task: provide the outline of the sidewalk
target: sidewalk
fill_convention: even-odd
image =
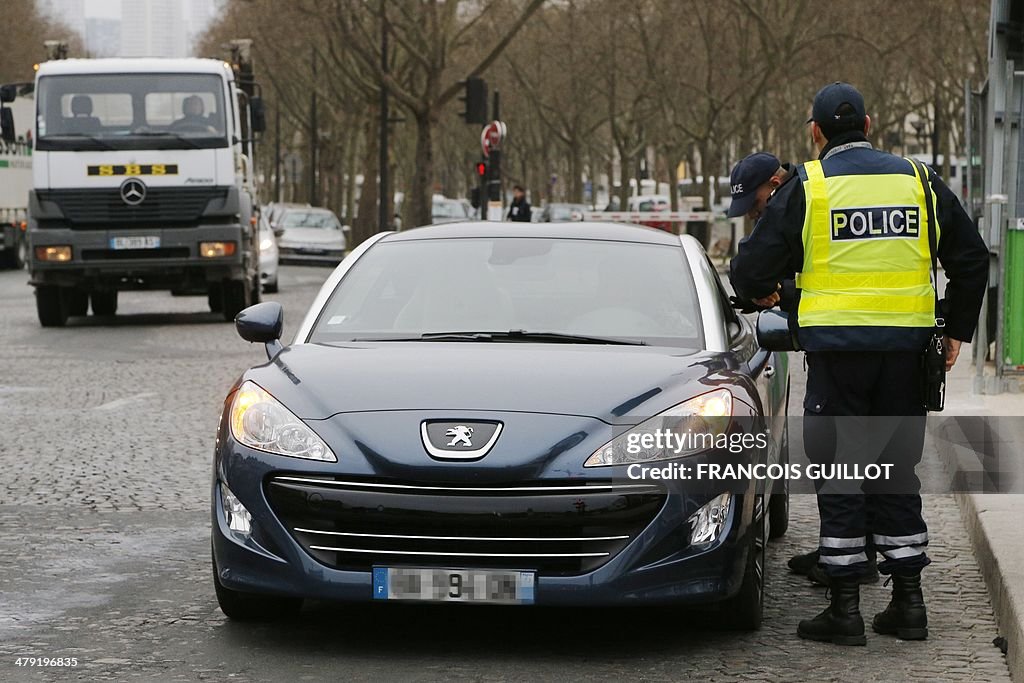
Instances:
[[[1024,518],[1024,495],[1000,493],[972,493],[955,494],[993,605],[999,632],[1008,641],[1007,662],[1014,681],[1024,681]],[[974,371],[970,356],[971,347],[964,345],[960,358],[948,377],[945,410],[939,416],[952,419],[938,421],[942,434],[932,434],[942,457],[949,464],[973,459],[974,464],[994,453],[1010,457],[1019,465],[1024,444],[1024,394],[977,395],[972,393]],[[982,444],[978,450],[966,447],[968,440],[975,445]],[[971,491],[987,490],[972,483]],[[1003,417],[998,421],[980,419],[993,416]]]

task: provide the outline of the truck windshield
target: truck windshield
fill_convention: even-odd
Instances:
[[[214,74],[136,74],[113,73],[51,76],[40,77],[37,92],[37,150],[151,149],[180,149],[228,147],[223,80]]]

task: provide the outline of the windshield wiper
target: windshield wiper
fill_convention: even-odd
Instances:
[[[163,137],[186,143],[193,148],[200,148],[194,138],[167,131],[141,131],[129,133],[129,137]],[[212,134],[208,136],[199,136],[204,138],[209,137],[218,137]]]
[[[84,133],[62,133],[60,134],[54,134],[43,136],[40,141],[61,141],[65,139],[79,140],[80,139],[88,140],[96,144],[102,148],[109,150],[113,149],[108,143],[99,136],[91,135]]]
[[[529,331],[520,329],[505,331],[461,331],[426,333],[417,337],[367,338],[356,338],[351,341],[460,341],[493,342],[516,341],[543,343],[583,344],[626,345],[647,345],[643,340],[616,337],[594,336],[552,332]]]

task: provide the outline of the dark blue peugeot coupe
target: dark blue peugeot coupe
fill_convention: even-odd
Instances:
[[[221,609],[231,618],[259,618],[293,612],[307,599],[351,601],[428,601],[530,605],[725,604],[720,613],[736,628],[757,628],[761,620],[766,539],[785,533],[789,494],[784,482],[700,480],[698,463],[787,463],[787,356],[759,345],[757,324],[734,312],[715,270],[696,239],[641,227],[598,223],[507,224],[470,222],[380,234],[355,248],[327,280],[290,345],[281,344],[283,313],[278,303],[262,303],[240,313],[235,324],[244,340],[265,343],[269,360],[244,372],[225,399],[215,452],[212,487],[213,580]]]

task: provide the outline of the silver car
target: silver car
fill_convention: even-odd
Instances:
[[[264,211],[260,214],[258,235],[259,243],[260,275],[264,293],[278,293],[278,277],[279,255],[277,240],[270,223],[268,213]]]
[[[344,258],[347,245],[344,229],[335,214],[328,209],[312,207],[288,208],[277,222],[279,258],[281,263],[296,263],[336,265]]]

